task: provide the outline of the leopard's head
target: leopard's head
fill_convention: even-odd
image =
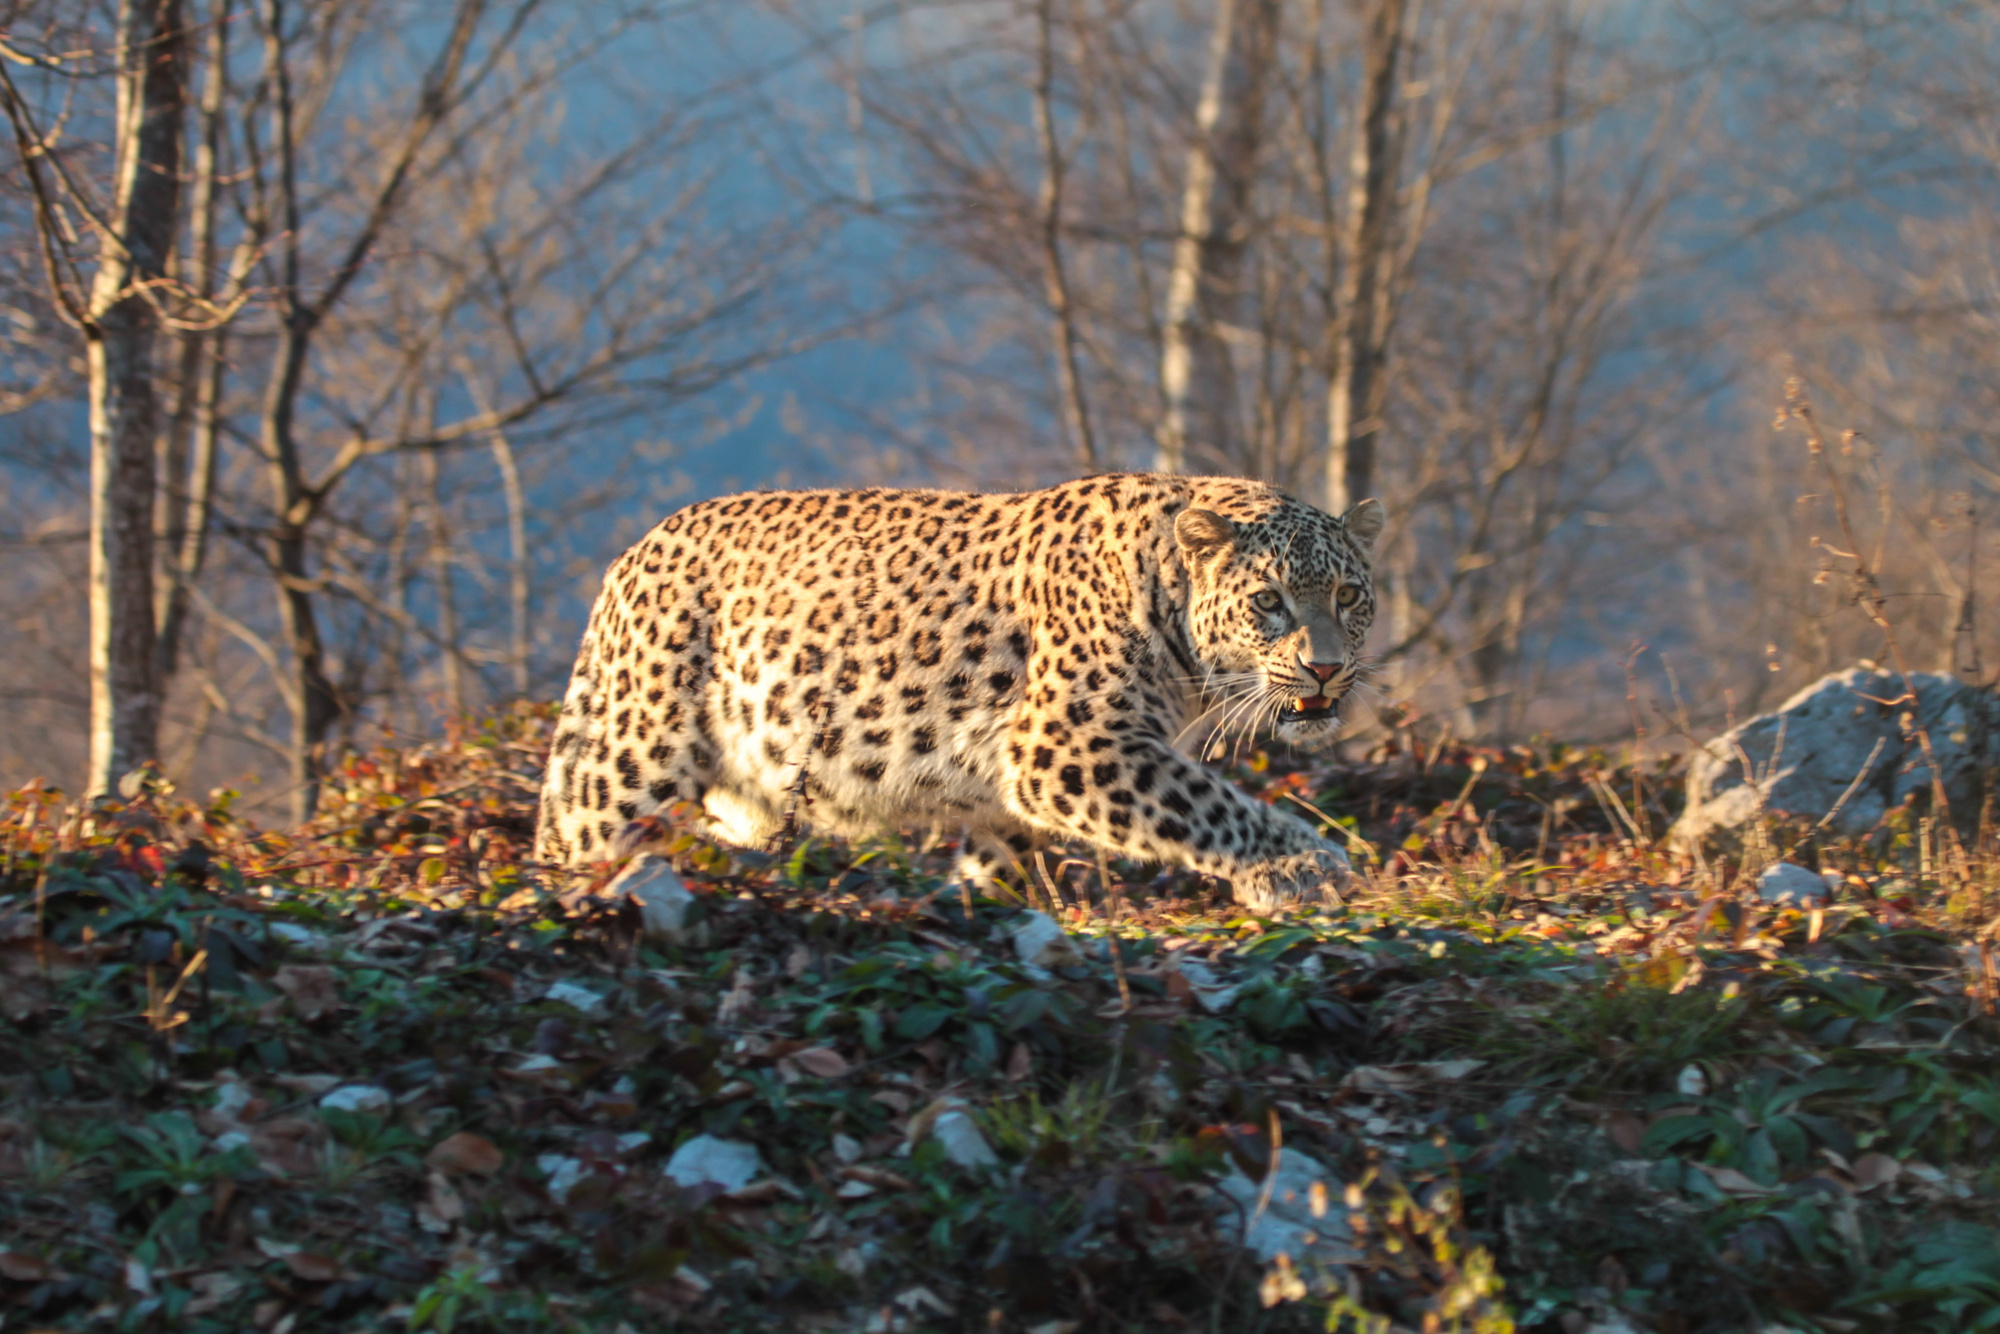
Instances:
[[[1206,672],[1199,686],[1205,712],[1197,725],[1216,738],[1271,727],[1281,739],[1310,748],[1330,743],[1340,729],[1342,703],[1363,672],[1362,648],[1377,606],[1370,564],[1386,517],[1379,500],[1364,500],[1338,518],[1288,498],[1273,510],[1253,518],[1235,519],[1210,509],[1190,508],[1175,517],[1175,539],[1190,579],[1188,614],[1192,642]]]

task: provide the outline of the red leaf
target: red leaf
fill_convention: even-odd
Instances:
[[[489,1177],[499,1171],[505,1160],[501,1150],[489,1139],[471,1132],[459,1132],[442,1141],[430,1151],[425,1160],[428,1165],[446,1174],[466,1174]]]

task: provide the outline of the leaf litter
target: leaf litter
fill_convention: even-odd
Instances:
[[[10,795],[0,873],[0,1328],[215,1330],[1166,1330],[1957,1330],[2000,1325],[2000,1081],[1982,902],[1856,852],[1846,890],[1810,907],[1766,903],[1722,866],[1703,879],[1619,826],[1666,827],[1670,774],[1616,770],[1591,753],[1461,751],[1289,770],[1259,754],[1235,776],[1269,798],[1345,812],[1368,874],[1347,906],[1246,917],[1198,878],[1066,861],[1024,901],[966,900],[944,881],[949,845],[803,843],[766,856],[713,847],[670,820],[663,852],[581,883],[527,860],[548,711],[522,709],[431,743],[346,760],[313,826],[274,834],[152,782],[132,802],[81,809],[39,783]],[[1616,826],[1598,798],[1607,781],[1632,797]]]

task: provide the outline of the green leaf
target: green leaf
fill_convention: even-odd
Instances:
[[[934,1033],[953,1017],[955,1010],[925,1001],[906,1008],[899,1018],[894,1031],[898,1038],[909,1041],[920,1041]]]
[[[1705,1115],[1682,1115],[1663,1118],[1648,1129],[1642,1142],[1642,1152],[1649,1156],[1663,1156],[1683,1144],[1712,1137],[1715,1130],[1711,1118]]]

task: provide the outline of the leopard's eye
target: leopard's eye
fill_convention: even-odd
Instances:
[[[1275,612],[1281,609],[1283,605],[1283,598],[1277,591],[1268,589],[1255,594],[1252,599],[1253,605],[1261,611],[1268,613]]]
[[[1360,591],[1357,585],[1348,584],[1340,587],[1335,596],[1336,605],[1342,608],[1351,608],[1360,598]]]

